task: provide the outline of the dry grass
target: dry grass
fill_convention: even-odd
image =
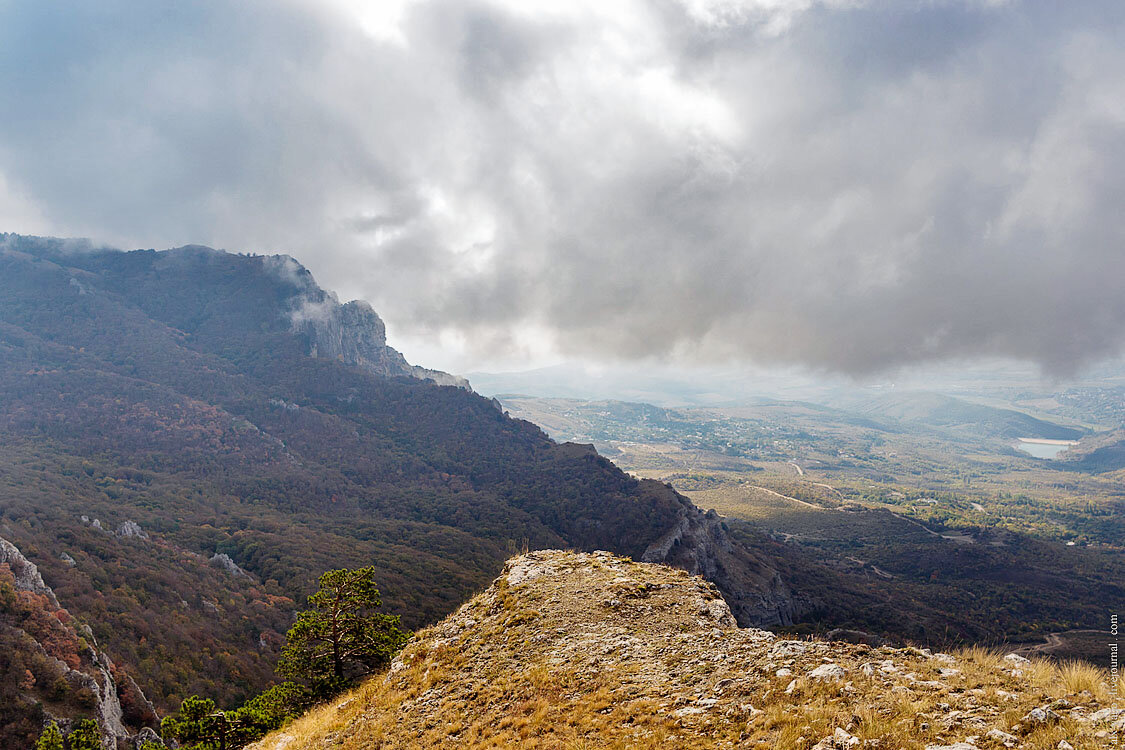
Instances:
[[[430,690],[461,692],[452,684],[470,679],[468,673],[447,671],[432,651],[401,674],[402,689],[379,677],[329,705],[318,707],[260,747],[299,750],[335,746],[350,748],[385,747],[529,748],[559,750],[572,748],[763,747],[804,750],[839,727],[864,740],[879,740],[882,747],[907,748],[958,741],[968,732],[946,731],[929,717],[957,697],[937,690],[931,693],[883,692],[875,681],[851,680],[852,694],[840,684],[799,678],[793,691],[785,693],[786,679],[749,698],[758,714],[723,715],[711,723],[693,728],[674,718],[663,699],[642,696],[623,701],[618,691],[628,680],[627,675],[608,670],[595,677],[543,663],[471,688],[479,701],[448,700],[428,709],[423,721],[402,707]],[[1041,660],[1023,666],[1021,678],[1002,671],[1000,655],[975,649],[958,659],[966,690],[984,689],[983,702],[1004,706],[995,727],[1014,733],[1025,713],[1043,702],[1039,697],[1087,694],[1108,698],[1107,674],[1080,662],[1057,665]],[[1077,747],[1097,747],[1089,729],[1069,720],[1020,735],[1021,746],[1030,750],[1055,750],[1062,739]],[[1022,687],[1022,696],[1013,700],[996,692]],[[927,663],[905,663],[904,667],[926,672]]]
[[[1085,662],[1069,661],[1057,666],[1059,683],[1068,695],[1076,695],[1085,692],[1091,693],[1100,701],[1106,701],[1109,697],[1109,677],[1107,673]]]
[[[1063,738],[1077,748],[1099,747],[1092,725],[1079,723],[1062,708],[1063,720],[1040,728],[1020,725],[1028,711],[1062,697],[1088,709],[1109,704],[1108,675],[1086,664],[1039,661],[1013,665],[997,652],[981,648],[964,648],[948,660],[920,651],[809,642],[789,646],[753,632],[708,625],[685,631],[708,594],[687,576],[637,564],[602,563],[518,586],[499,585],[476,598],[446,622],[424,632],[405,650],[402,667],[313,712],[258,745],[263,750],[310,750],[314,748],[521,748],[541,750],[751,747],[807,750],[839,728],[863,740],[879,740],[879,747],[911,750],[984,736],[991,727],[1019,735],[1021,747],[1054,750]],[[597,601],[608,592],[646,591],[644,596],[607,612]],[[817,681],[808,672],[829,660],[847,669],[845,681]],[[783,666],[794,674],[775,674]]]
[[[996,649],[975,645],[960,648],[953,653],[962,664],[987,672],[994,672],[1002,667],[1004,654]]]

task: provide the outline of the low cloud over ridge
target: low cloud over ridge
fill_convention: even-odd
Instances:
[[[378,16],[359,2],[168,3],[112,2],[58,9],[45,4],[0,4],[0,185],[0,229],[89,236],[121,245],[168,246],[192,242],[297,256],[327,288],[370,299],[398,336],[462,346],[459,369],[530,348],[590,358],[746,359],[863,374],[932,360],[994,356],[1023,358],[1059,374],[1121,351],[1125,335],[1125,99],[1125,6],[1118,2],[712,0],[558,3],[421,1],[381,4]]]

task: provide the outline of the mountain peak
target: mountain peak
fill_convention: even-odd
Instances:
[[[363,300],[355,300],[341,304],[334,294],[324,292],[313,284],[304,294],[292,299],[290,316],[295,331],[305,334],[310,341],[310,356],[333,358],[383,376],[405,376],[432,381],[439,385],[448,385],[469,389],[469,383],[465,378],[410,364],[401,353],[386,344],[385,324],[369,303]]]
[[[400,352],[387,345],[385,324],[369,303],[360,299],[341,304],[335,294],[320,287],[309,270],[291,256],[239,254],[195,244],[159,251],[146,250],[124,251],[97,245],[87,240],[0,234],[0,250],[55,264],[72,275],[64,280],[80,294],[93,294],[100,287],[134,300],[155,318],[183,332],[243,325],[260,330],[279,329],[307,337],[309,356],[334,359],[384,377],[404,376],[469,389],[466,378],[410,364]],[[213,295],[210,299],[197,293],[204,287]]]

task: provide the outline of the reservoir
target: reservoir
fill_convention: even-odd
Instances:
[[[1044,439],[1036,438],[1019,438],[1015,447],[1037,458],[1044,459],[1054,459],[1061,453],[1073,445],[1077,444],[1077,441]]]

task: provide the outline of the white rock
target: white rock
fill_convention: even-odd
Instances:
[[[1003,657],[1003,661],[1007,662],[1011,666],[1024,666],[1030,663],[1030,660],[1016,653],[1009,653]]]
[[[245,576],[249,575],[225,553],[216,553],[210,558],[210,562],[220,567],[233,576]]]
[[[545,555],[532,552],[517,558],[511,562],[507,577],[507,581],[510,586],[516,586],[530,581],[545,575],[556,573],[555,565]]]
[[[1096,724],[1102,722],[1112,722],[1125,714],[1125,709],[1114,708],[1110,707],[1096,711],[1089,715],[1086,720]]]
[[[775,673],[777,677],[787,677],[792,676],[793,672],[787,668],[780,668]]]
[[[939,681],[929,680],[924,681],[919,681],[913,682],[914,687],[919,688],[925,688],[933,690],[941,690],[949,686]]]
[[[127,520],[120,525],[116,530],[115,534],[119,537],[126,538],[136,538],[146,540],[149,538],[147,533],[135,522],[131,520]]]
[[[775,658],[779,658],[790,657],[804,654],[808,651],[809,647],[805,642],[786,640],[788,641],[779,641],[772,646],[770,651],[770,655]]]
[[[1060,715],[1048,707],[1038,707],[1033,709],[1024,716],[1022,721],[1034,725],[1040,725],[1057,722],[1061,719]]]
[[[1013,735],[994,728],[989,731],[985,736],[988,739],[999,743],[1009,748],[1015,747],[1018,743],[1018,738]]]
[[[737,622],[725,600],[721,599],[710,600],[705,606],[705,615],[712,620],[721,624],[727,627],[737,627]]]
[[[0,538],[0,564],[6,564],[13,575],[16,589],[27,591],[47,596],[54,608],[58,609],[59,605],[52,590],[45,583],[36,565],[27,559],[16,546],[4,539]]]
[[[811,671],[808,676],[813,680],[826,681],[832,680],[837,681],[842,680],[846,675],[845,669],[836,664],[824,664]]]
[[[837,727],[831,737],[827,737],[823,739],[814,746],[812,750],[847,750],[851,748],[857,748],[862,744],[860,739],[852,735],[842,728]]]

